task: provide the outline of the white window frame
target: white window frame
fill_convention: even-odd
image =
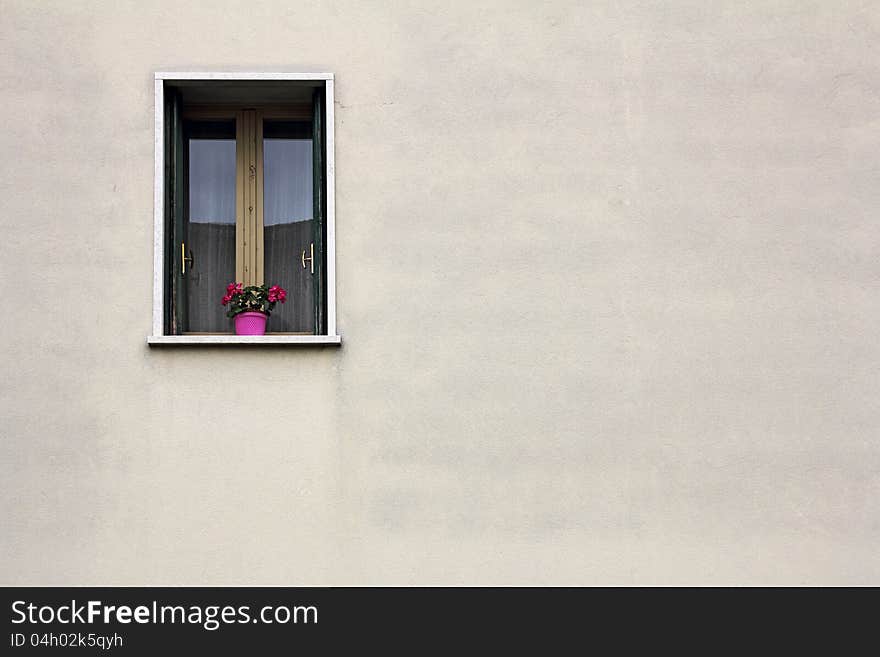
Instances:
[[[147,339],[148,345],[233,345],[237,344],[260,345],[341,345],[341,337],[337,332],[335,210],[334,74],[330,73],[240,72],[155,72],[154,215],[154,260],[152,333]],[[215,81],[219,80],[238,81],[258,80],[267,81],[321,81],[325,82],[326,196],[326,269],[327,335],[279,335],[251,336],[225,335],[164,335],[165,219],[164,87],[166,82],[180,80]]]

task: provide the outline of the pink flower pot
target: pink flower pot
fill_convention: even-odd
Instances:
[[[247,311],[239,314],[234,317],[235,331],[236,335],[264,335],[266,323],[268,316],[263,313]]]

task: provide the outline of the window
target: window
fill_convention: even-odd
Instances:
[[[152,344],[340,344],[336,329],[333,134],[333,76],[328,74],[289,74],[157,73],[156,78],[156,160],[153,333],[147,341]],[[231,281],[253,284],[278,284],[288,290],[287,303],[277,305],[269,321],[266,336],[235,336],[220,300]]]

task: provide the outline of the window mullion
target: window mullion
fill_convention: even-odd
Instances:
[[[262,123],[259,112],[254,110],[242,110],[237,113],[236,143],[237,155],[236,271],[237,279],[247,285],[262,284],[263,275],[262,184]]]
[[[255,249],[256,245],[254,225],[256,214],[255,184],[256,178],[255,147],[254,125],[255,119],[253,110],[245,110],[247,131],[246,136],[246,191],[247,204],[245,217],[246,227],[245,231],[246,237],[246,285],[256,285]]]

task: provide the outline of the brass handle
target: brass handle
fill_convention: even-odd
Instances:
[[[181,242],[181,258],[182,274],[186,274],[186,263],[189,261],[191,269],[194,264],[194,260],[191,250],[190,252],[190,256],[186,258],[185,242]]]
[[[310,261],[310,273],[314,275],[314,244],[311,242],[309,252],[310,253],[309,257],[306,257],[306,251],[304,250],[302,251],[301,258],[302,267],[306,269],[306,261]]]

